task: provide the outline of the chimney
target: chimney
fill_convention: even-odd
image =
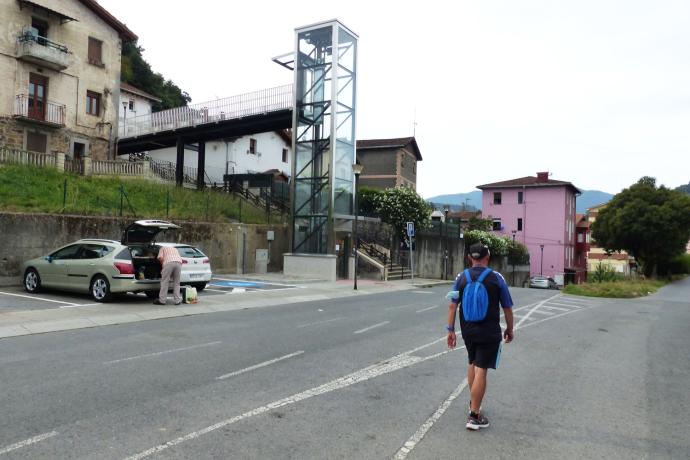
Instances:
[[[537,178],[536,182],[539,183],[547,183],[548,181],[549,172],[548,171],[546,172],[537,172]]]

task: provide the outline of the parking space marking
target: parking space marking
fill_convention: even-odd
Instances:
[[[88,304],[73,304],[60,306],[59,308],[71,308],[80,307],[93,306],[97,306],[104,305],[101,303],[92,303]]]
[[[553,306],[550,304],[542,306],[543,309],[553,310],[562,311],[569,311],[569,309],[555,306]]]
[[[549,305],[555,305],[562,306],[579,309],[579,308],[583,308],[582,307],[581,305],[571,304],[559,302],[550,302]]]
[[[213,346],[222,343],[220,340],[212,342],[179,348],[161,351],[159,352],[144,354],[125,358],[108,361],[102,364],[113,364],[137,359],[162,355],[181,351],[185,351],[198,348],[205,347]]]
[[[366,332],[375,328],[377,328],[385,325],[390,323],[390,321],[385,321],[380,323],[379,323],[365,328],[354,332],[354,334],[360,334],[364,332]]]
[[[271,282],[260,281],[242,280],[233,279],[227,278],[223,278],[215,277],[210,281],[217,280],[226,281],[238,283],[250,283],[256,285],[270,285],[290,287],[296,287],[293,285],[286,284]],[[317,280],[304,280],[307,281],[319,281]]]
[[[230,373],[217,377],[217,380],[223,380],[235,376],[273,364],[293,357],[298,356],[304,353],[304,351],[298,351],[293,353],[261,363]]]
[[[27,295],[12,293],[1,291],[0,290],[0,294],[17,297],[43,301],[48,302],[57,303],[74,306],[82,306],[82,304],[78,304],[70,302],[47,299],[35,296],[31,296]]]
[[[56,436],[58,434],[55,430],[50,432],[39,435],[33,437],[13,444],[0,449],[0,455],[2,455],[21,448],[26,447],[52,437]]]
[[[216,292],[222,293],[224,294],[229,292],[231,291],[223,290],[208,288],[209,287],[205,288],[205,291]]]

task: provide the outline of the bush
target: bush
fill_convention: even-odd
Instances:
[[[676,257],[667,264],[659,267],[659,274],[669,276],[678,275],[686,275],[690,274],[690,254],[685,253],[680,255]]]
[[[597,266],[594,272],[591,272],[587,278],[592,282],[598,283],[615,281],[619,277],[614,268],[608,264],[604,264],[600,262]]]
[[[661,287],[667,283],[665,281],[657,280],[626,280],[624,281],[608,281],[595,283],[573,284],[569,284],[564,287],[562,292],[566,294],[596,297],[619,298],[632,298],[645,296],[657,291]]]

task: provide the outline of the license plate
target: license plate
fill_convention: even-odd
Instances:
[[[190,278],[199,278],[203,276],[200,274],[190,274]]]

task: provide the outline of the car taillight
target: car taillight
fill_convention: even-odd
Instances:
[[[188,264],[188,261],[186,259],[182,259],[182,264]]]
[[[133,275],[135,274],[134,267],[132,263],[122,262],[116,262],[115,261],[114,266],[118,271],[121,275]]]
[[[204,258],[206,259],[203,259],[202,263],[207,264],[210,262],[208,258]]]

